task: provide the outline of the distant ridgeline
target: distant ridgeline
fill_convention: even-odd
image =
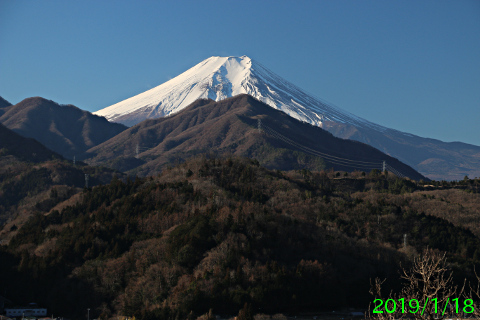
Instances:
[[[126,129],[124,125],[108,122],[105,118],[94,115],[87,111],[82,110],[72,105],[61,105],[49,100],[39,97],[35,97],[26,99],[15,105],[5,104],[0,106],[0,123],[17,133],[28,138],[33,138],[51,150],[71,160],[75,155],[77,160],[82,159],[86,150],[105,141]]]

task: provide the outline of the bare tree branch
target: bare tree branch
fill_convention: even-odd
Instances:
[[[377,320],[390,319],[427,319],[431,320],[435,319],[440,320],[447,318],[457,317],[456,309],[452,299],[465,297],[464,292],[465,283],[459,290],[458,286],[453,285],[452,277],[452,273],[447,267],[445,254],[441,254],[431,249],[426,249],[421,256],[414,259],[413,266],[409,269],[402,268],[401,274],[404,284],[400,294],[390,294],[386,299],[381,296],[381,287],[385,280],[381,281],[377,278],[371,288],[370,293],[377,299],[374,307],[377,307],[369,312],[368,318]],[[480,298],[478,285],[475,291],[478,298]],[[383,302],[382,306],[378,307],[381,302]],[[373,311],[379,312],[383,313],[373,313]],[[475,308],[475,312],[480,310]],[[456,303],[460,304],[457,299]]]

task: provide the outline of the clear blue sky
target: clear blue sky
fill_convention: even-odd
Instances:
[[[37,1],[20,1],[0,0],[0,95],[14,104],[30,96],[41,96],[63,104],[73,104],[85,110],[96,111],[165,82],[210,56],[249,56],[303,89],[345,110],[382,125],[422,136],[448,141],[460,141],[480,145],[480,0],[469,0],[333,1],[260,1],[229,0],[221,1]]]

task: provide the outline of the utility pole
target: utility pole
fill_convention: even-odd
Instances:
[[[90,308],[88,308],[87,311],[87,320],[89,320],[89,314]]]
[[[85,174],[85,187],[88,188],[89,175],[87,174]]]

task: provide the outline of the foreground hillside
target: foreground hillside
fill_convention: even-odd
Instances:
[[[207,158],[202,156],[168,170],[157,176],[125,181],[114,179],[107,185],[86,189],[64,208],[37,214],[19,229],[8,245],[1,250],[0,290],[8,290],[10,299],[19,302],[37,301],[54,312],[76,319],[82,318],[85,308],[91,308],[90,316],[105,318],[114,315],[134,316],[139,319],[171,319],[207,313],[211,308],[214,313],[234,315],[248,302],[256,313],[294,312],[369,306],[369,280],[377,276],[390,278],[394,287],[399,264],[408,265],[412,256],[426,247],[446,251],[450,259],[463,274],[469,274],[474,263],[480,263],[480,240],[469,228],[467,220],[451,221],[425,214],[424,209],[437,202],[438,190],[424,191],[415,183],[381,175],[375,171],[365,176],[361,174],[313,172],[306,170],[287,172],[271,171],[262,167],[254,160],[235,158]],[[480,200],[474,184],[467,183],[451,191],[470,195],[463,204],[467,208],[464,217],[479,209]],[[444,201],[450,201],[449,194],[442,194]],[[404,234],[409,236],[405,247]]]

